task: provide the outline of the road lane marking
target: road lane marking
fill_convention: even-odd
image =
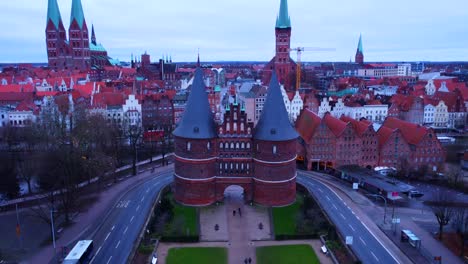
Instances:
[[[323,191],[319,188],[318,187],[319,192],[323,193]]]
[[[338,209],[334,203],[333,206],[337,211]]]
[[[133,221],[134,217],[133,215],[130,221],[130,223]]]
[[[332,201],[331,200],[328,196],[327,194],[326,198],[328,201]]]
[[[108,259],[107,264],[109,264],[112,258],[112,256]]]
[[[119,240],[115,248],[117,249],[119,246],[121,241]]]
[[[140,202],[143,202],[144,201],[144,197],[143,196]]]
[[[379,260],[375,254],[371,251],[371,253],[375,259],[379,262]]]
[[[361,238],[363,237],[359,237],[359,238],[364,245],[367,246],[366,242]]]
[[[112,233],[110,232],[109,232],[106,237],[104,241],[106,241],[110,235]]]
[[[343,219],[346,219],[344,215],[341,213],[340,214]]]
[[[115,224],[114,226],[112,226],[111,230],[112,232],[115,228]]]
[[[348,224],[350,228],[354,231],[356,231],[352,226],[351,224]]]
[[[98,249],[89,263],[89,264],[93,263],[94,260],[100,251],[102,247],[103,246],[99,247],[99,249]]]
[[[393,254],[392,255],[393,251],[391,251],[380,241],[374,233],[374,232],[369,229],[369,228],[364,222],[360,221],[361,223],[372,236],[380,245],[393,260],[395,260],[396,263],[401,263],[399,259],[397,259]],[[329,187],[325,187],[329,189],[328,190],[335,194],[335,196],[339,198],[342,202],[343,200],[334,190]],[[310,179],[313,181],[319,182],[321,182],[316,179]],[[355,217],[359,220],[361,219],[357,216]]]
[[[140,205],[138,205],[136,209],[137,212],[140,208]]]
[[[127,225],[123,233],[124,235],[127,231],[128,229],[128,227]]]

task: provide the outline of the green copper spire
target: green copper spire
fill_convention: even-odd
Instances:
[[[58,29],[61,19],[60,11],[57,2],[57,0],[48,0],[47,20],[47,22],[48,24],[50,19],[54,24],[57,29]]]
[[[358,46],[358,52],[363,53],[362,37],[362,36],[360,33],[360,36]]]
[[[70,24],[72,24],[74,19],[76,20],[80,29],[82,29],[84,21],[85,21],[84,14],[81,2],[81,0],[73,0],[72,2],[72,6],[71,15]]]
[[[276,28],[291,28],[291,23],[290,18],[288,12],[288,7],[287,0],[281,0],[279,14],[276,21]]]

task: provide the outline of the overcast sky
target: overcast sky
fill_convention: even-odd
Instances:
[[[111,57],[129,61],[131,53],[141,54],[147,51],[154,60],[165,54],[171,54],[174,61],[195,61],[198,47],[203,61],[237,60],[242,61],[250,60],[266,61],[272,58],[274,51],[274,27],[280,0],[81,0],[89,30],[94,23],[98,41],[104,45]],[[303,61],[348,61],[355,53],[359,36],[362,32],[365,61],[411,61],[428,60],[441,61],[468,60],[468,0],[388,0],[289,0],[289,11],[292,23],[292,46],[336,48],[336,52],[306,52],[303,56]],[[0,38],[0,62],[46,62],[45,35],[47,0],[19,0],[11,1],[1,0],[0,5],[0,24],[4,26]],[[70,21],[71,0],[58,0],[64,25],[67,31]]]

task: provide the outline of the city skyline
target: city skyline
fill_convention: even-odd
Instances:
[[[89,0],[82,0],[85,16],[89,25],[94,24],[98,42],[105,46],[111,57],[126,61],[130,60],[131,53],[137,56],[147,51],[154,61],[164,55],[171,55],[174,61],[194,61],[199,48],[204,61],[268,61],[274,53],[274,24],[279,8],[278,1],[258,1],[251,3],[245,0],[214,5],[206,0],[201,0],[194,4],[178,0],[167,3],[152,3],[142,0],[132,1],[131,5],[122,1],[103,0],[96,3]],[[462,22],[468,17],[467,8],[456,8],[467,4],[460,0],[451,0],[446,5],[437,6],[421,1],[415,1],[408,3],[398,0],[391,3],[374,3],[369,0],[360,0],[350,3],[337,0],[325,3],[289,0],[289,9],[292,25],[292,47],[298,46],[332,48],[336,48],[336,52],[306,52],[303,56],[303,61],[348,61],[354,57],[360,32],[362,33],[364,50],[366,61],[459,61],[468,60],[468,47],[467,29]],[[0,19],[5,24],[15,21],[15,31],[5,31],[0,38],[4,51],[0,57],[0,63],[19,62],[46,62],[44,33],[47,11],[47,1],[22,0],[17,2],[1,2],[0,6],[6,13]],[[71,1],[58,0],[61,14],[65,28],[69,27]],[[292,59],[296,59],[296,54],[291,54]],[[340,10],[336,10],[335,6],[341,6]],[[238,8],[240,12],[230,12]]]

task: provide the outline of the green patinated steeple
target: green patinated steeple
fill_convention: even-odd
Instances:
[[[76,20],[81,30],[85,21],[84,14],[81,2],[81,0],[73,0],[72,3],[71,17],[70,22],[70,26],[73,22],[73,20]]]
[[[291,21],[288,12],[288,7],[287,0],[281,0],[279,14],[276,21],[276,28],[291,28]]]
[[[358,44],[358,49],[357,47],[358,52],[363,53],[362,37],[362,36],[360,33],[360,36]]]
[[[60,11],[57,2],[57,0],[48,0],[47,20],[47,22],[48,24],[50,19],[54,24],[57,29],[58,29],[61,19]]]

